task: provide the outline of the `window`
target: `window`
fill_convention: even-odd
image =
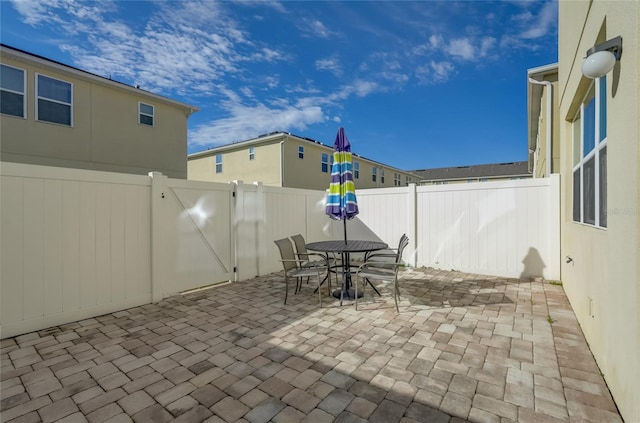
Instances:
[[[321,160],[321,171],[324,173],[328,173],[329,169],[329,158],[328,154],[324,153],[322,153]]]
[[[359,162],[353,162],[353,175],[354,179],[359,179]]]
[[[394,173],[394,186],[400,186],[401,184],[401,175],[397,173]]]
[[[607,227],[607,131],[606,76],[595,80],[582,105],[573,123],[573,208],[572,213],[574,221],[603,228]]]
[[[216,173],[222,173],[223,169],[223,165],[222,154],[216,154],[216,163],[215,167],[216,169]]]
[[[385,175],[384,168],[381,168],[380,171],[380,176],[381,184],[384,184],[385,180]]]
[[[378,168],[374,167],[372,169],[372,181],[375,182],[376,182],[377,178],[377,169]]]
[[[20,69],[2,64],[0,74],[0,113],[23,118],[26,117],[25,84],[25,71]]]
[[[251,146],[253,147],[249,147],[249,160],[254,160],[255,158],[255,147]]]
[[[299,159],[303,159],[304,157],[304,148],[303,146],[299,146],[298,149],[298,155]]]
[[[36,114],[36,120],[45,122],[49,122],[63,125],[72,126],[72,84],[67,82],[42,75],[36,73],[36,99],[37,103]]]
[[[145,103],[139,102],[139,124],[147,125],[150,126],[154,126],[154,106]]]

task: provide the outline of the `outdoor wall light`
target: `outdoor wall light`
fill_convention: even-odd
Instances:
[[[614,38],[597,45],[591,48],[587,51],[587,55],[582,66],[582,74],[588,78],[593,79],[601,77],[613,69],[616,62],[620,60],[622,52],[622,36],[618,36]]]

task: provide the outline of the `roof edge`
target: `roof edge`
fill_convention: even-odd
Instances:
[[[0,43],[0,51],[5,54],[12,55],[27,60],[38,63],[39,65],[48,67],[72,74],[78,77],[85,78],[103,84],[117,88],[137,94],[141,94],[173,105],[189,111],[188,117],[195,112],[200,111],[199,107],[191,105],[142,89],[127,84],[122,82],[110,79],[76,67],[57,61],[14,47]]]

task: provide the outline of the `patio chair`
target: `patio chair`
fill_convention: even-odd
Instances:
[[[317,260],[318,266],[311,266],[303,267],[303,264],[308,261],[296,259],[292,243],[288,238],[277,240],[274,241],[280,251],[281,261],[283,265],[285,278],[285,295],[284,304],[286,304],[288,296],[288,286],[290,277],[296,279],[296,287],[295,294],[299,291],[302,278],[316,276],[318,281],[318,291],[320,308],[322,305],[322,296],[320,288],[321,278],[323,274],[327,273],[328,265],[326,260]],[[314,256],[323,257],[322,254],[308,253],[309,256]]]
[[[332,267],[331,264],[336,261],[336,258],[328,255],[324,255],[317,253],[308,253],[306,246],[306,242],[304,238],[300,233],[291,237],[296,249],[296,255],[298,259],[303,261],[302,267],[314,267],[320,265],[320,262],[324,261],[327,265],[329,270],[332,271]],[[319,255],[323,257],[323,260],[310,260],[310,254]],[[330,271],[325,278],[328,283],[328,290],[331,291],[331,282]],[[321,286],[324,282],[324,278],[321,284]],[[307,278],[308,283],[309,278]]]
[[[398,247],[393,261],[378,260],[382,257],[387,257],[389,253],[380,253],[377,258],[375,253],[370,255],[365,263],[358,267],[356,274],[355,293],[355,308],[357,311],[358,301],[358,286],[361,280],[363,280],[363,295],[367,284],[370,284],[374,287],[370,280],[380,280],[391,281],[393,285],[393,292],[396,310],[399,312],[398,300],[400,293],[398,283],[398,272],[400,267],[404,265],[402,261],[403,252],[410,239],[404,234],[400,239]]]
[[[397,253],[399,248],[388,248],[387,250],[381,251],[375,251],[371,253],[365,257],[365,261],[376,261],[391,262],[391,263],[395,262],[397,257]],[[399,246],[405,242],[408,243],[408,237],[405,233],[400,237]]]

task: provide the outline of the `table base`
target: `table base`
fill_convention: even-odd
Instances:
[[[353,289],[349,289],[344,291],[343,299],[355,300],[355,290]],[[340,299],[341,297],[342,290],[341,289],[337,289],[332,292],[332,296],[335,298]],[[364,296],[363,295],[362,291],[358,291],[358,298],[362,298]]]

